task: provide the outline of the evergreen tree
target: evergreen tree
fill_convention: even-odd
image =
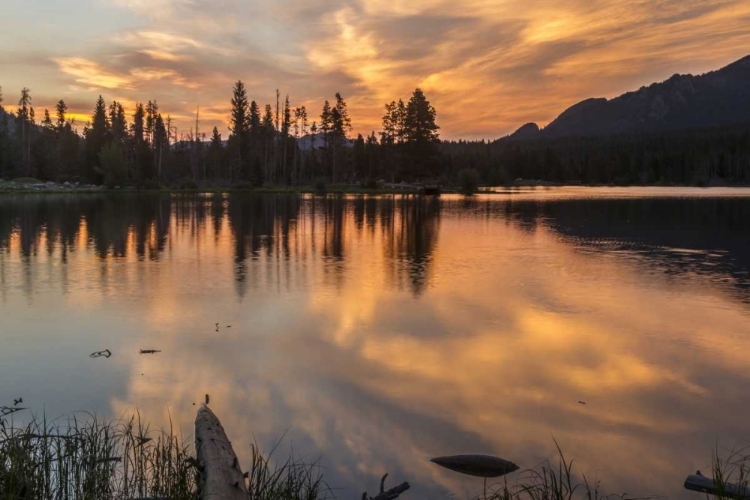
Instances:
[[[330,112],[330,134],[329,145],[332,151],[333,167],[333,180],[336,182],[337,172],[346,154],[346,143],[348,139],[348,135],[351,130],[351,122],[346,103],[340,93],[335,93],[336,103]]]
[[[21,131],[22,168],[26,176],[31,176],[30,154],[31,128],[33,124],[33,109],[31,106],[32,99],[30,95],[30,89],[24,87],[21,92],[21,96],[18,103],[17,120]]]
[[[331,133],[333,126],[333,111],[328,100],[325,100],[320,117],[319,131],[323,136],[323,165],[326,171],[329,163],[328,159],[330,158],[329,143]]]
[[[155,99],[152,103],[149,99],[146,108],[145,135],[145,139],[151,146],[153,151],[155,147],[154,141],[154,137],[157,115],[158,117],[158,105]]]
[[[127,121],[125,111],[122,105],[114,100],[109,109],[109,118],[110,122],[112,139],[119,145],[124,148],[127,137]]]
[[[417,88],[410,99],[406,108],[406,113],[404,121],[404,138],[407,156],[411,170],[408,174],[415,178],[426,178],[433,177],[437,172],[437,166],[439,159],[439,128],[436,122],[436,112],[434,108],[426,98],[422,90]]]
[[[42,126],[47,130],[52,130],[54,127],[53,123],[49,114],[49,113],[48,109],[44,109],[44,117],[42,122]]]
[[[215,179],[220,179],[223,174],[223,163],[224,149],[220,133],[218,131],[217,127],[214,126],[208,153],[208,161],[212,177]]]
[[[146,111],[142,103],[137,103],[133,116],[133,121],[131,125],[131,152],[130,156],[132,165],[132,177],[138,184],[151,177],[151,150],[147,141],[146,134]]]
[[[127,173],[126,167],[126,163],[122,149],[116,142],[112,141],[102,147],[99,153],[99,160],[97,169],[102,178],[105,185],[109,188],[119,186],[125,182]]]
[[[358,134],[354,142],[353,151],[355,176],[365,176],[367,169],[366,146],[365,140],[362,134]]]
[[[367,136],[365,147],[367,162],[367,178],[371,180],[376,179],[379,174],[377,162],[378,161],[377,157],[379,148],[377,137],[375,131],[372,131],[371,135]]]
[[[273,119],[272,105],[266,104],[261,126],[263,137],[262,137],[264,145],[264,180],[271,180],[272,176],[271,166],[270,162],[275,134]]]
[[[161,183],[163,179],[163,166],[166,159],[169,155],[170,150],[169,135],[167,128],[161,114],[158,113],[154,122],[154,132],[153,155],[156,167],[156,177],[158,182]]]
[[[90,127],[85,131],[86,143],[86,162],[84,175],[88,178],[96,182],[101,182],[102,177],[101,160],[100,153],[110,139],[109,126],[105,102],[101,95],[100,95],[96,103]]]
[[[56,123],[58,130],[62,130],[64,128],[66,121],[66,114],[68,110],[67,104],[61,98],[56,105],[56,115],[57,119]]]
[[[230,161],[230,181],[238,180],[246,177],[245,163],[248,158],[247,152],[249,147],[249,129],[248,110],[249,112],[247,93],[243,82],[238,80],[235,84],[231,101],[232,109],[231,108],[229,146],[232,157]]]

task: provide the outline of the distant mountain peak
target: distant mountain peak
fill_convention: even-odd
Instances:
[[[526,139],[535,137],[539,133],[540,129],[536,123],[531,122],[526,124],[522,126],[507,138],[514,139]]]
[[[655,132],[726,126],[750,123],[750,54],[720,69],[701,75],[675,74],[662,82],[650,84],[612,99],[598,98],[586,99],[568,108],[544,128],[534,133],[532,128],[525,125],[505,139],[547,138],[571,136],[595,136]]]

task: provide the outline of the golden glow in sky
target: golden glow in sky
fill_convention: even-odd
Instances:
[[[76,2],[8,0],[0,8],[0,84],[11,109],[22,86],[30,87],[36,108],[50,108],[63,97],[77,116],[88,116],[98,95],[127,104],[155,99],[185,133],[194,121],[195,108],[200,105],[203,131],[215,125],[226,138],[231,85],[239,78],[246,82],[250,98],[261,104],[275,102],[275,88],[289,95],[293,106],[306,105],[311,118],[319,115],[322,102],[338,91],[348,100],[355,132],[379,130],[384,103],[407,96],[420,85],[437,109],[443,138],[497,138],[532,120],[545,125],[572,104],[589,97],[612,97],[679,73],[701,73],[724,66],[750,53],[750,2],[737,0],[572,0],[563,4],[552,0],[496,0],[434,1],[416,0],[248,1],[238,0],[83,0]]]

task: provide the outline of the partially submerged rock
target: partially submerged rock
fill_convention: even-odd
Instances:
[[[519,469],[516,464],[498,457],[483,455],[456,455],[433,458],[431,461],[441,466],[463,474],[479,477],[490,478],[503,476]]]

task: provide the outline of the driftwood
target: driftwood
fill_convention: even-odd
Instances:
[[[247,500],[248,493],[243,474],[239,466],[237,457],[218,419],[208,406],[203,404],[197,413],[195,424],[196,453],[199,473],[199,498],[206,500]]]
[[[718,484],[712,479],[699,474],[687,476],[684,485],[685,489],[698,492],[705,493],[716,496],[738,500],[750,500],[750,485],[742,484],[726,484],[722,485]]]
[[[378,495],[374,497],[369,497],[365,491],[362,496],[362,500],[391,500],[395,499],[410,488],[409,482],[404,482],[386,491],[384,490],[385,482],[388,475],[389,474],[385,474],[381,480],[380,487],[380,491]]]

